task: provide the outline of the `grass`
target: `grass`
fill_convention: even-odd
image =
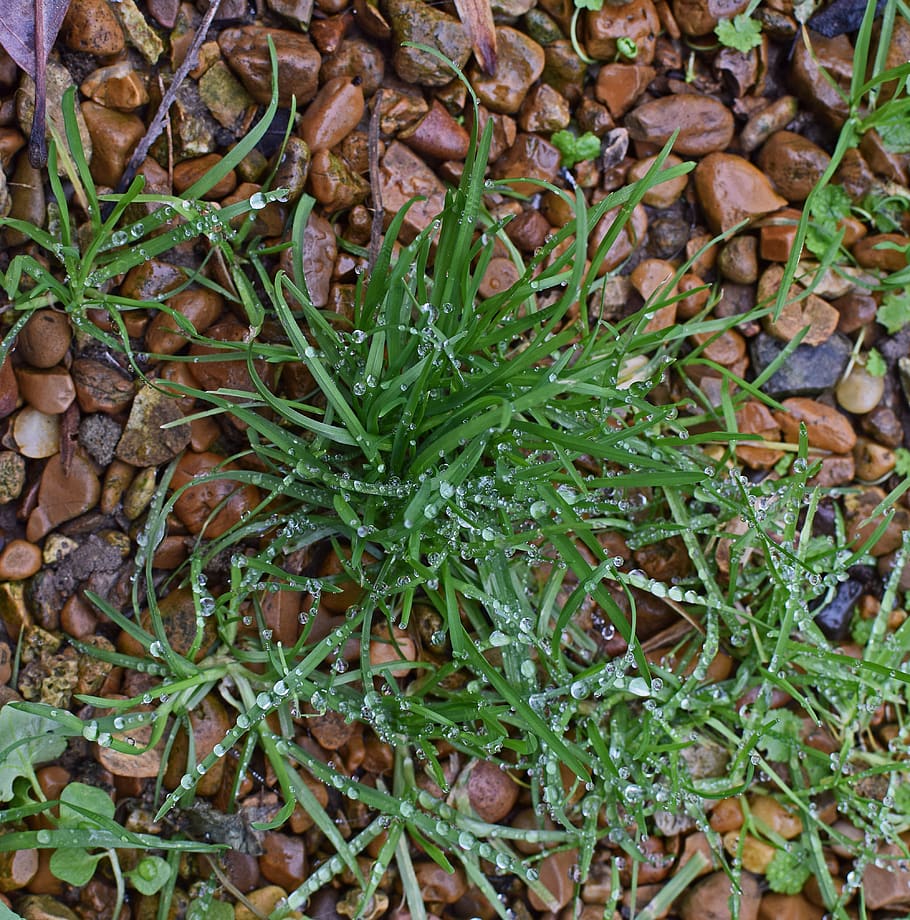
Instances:
[[[846,902],[878,844],[908,830],[902,740],[883,750],[870,731],[880,706],[905,717],[909,628],[887,629],[910,544],[906,538],[859,660],[840,653],[813,620],[872,544],[848,547],[839,510],[833,538],[814,527],[823,493],[807,485],[818,459],[803,440],[773,475],[756,482],[735,467],[735,409],[761,388],[729,375],[716,410],[690,381],[692,397],[673,404],[654,392],[673,374],[684,381],[705,358],[683,347],[694,332],[721,332],[733,322],[709,317],[713,299],[695,319],[657,331],[646,327],[661,298],[616,323],[601,315],[598,265],[661,168],[663,155],[644,179],[588,207],[581,192],[556,191],[573,206],[574,219],[525,262],[487,210],[489,196],[511,191],[484,178],[489,135],[475,137],[460,186],[448,193],[445,213],[398,252],[392,247],[404,212],[392,222],[371,274],[359,276],[351,326],[311,305],[299,246],[289,275],[270,271],[274,252],[227,221],[284,194],[279,189],[217,213],[196,199],[254,146],[275,110],[275,97],[261,124],[182,200],[144,196],[138,182],[123,196],[97,195],[70,116],[66,136],[52,146],[50,176],[60,214],[59,235],[8,220],[53,257],[53,271],[30,256],[16,256],[3,282],[18,315],[6,344],[33,310],[52,303],[70,314],[78,329],[128,352],[138,375],[146,364],[132,349],[119,310],[132,308],[104,284],[134,265],[204,232],[233,281],[222,293],[248,318],[249,340],[229,345],[194,336],[248,367],[251,391],[194,392],[205,414],[229,415],[243,424],[247,439],[228,468],[208,475],[257,487],[259,506],[228,531],[210,539],[203,529],[187,562],[163,580],[151,563],[181,489],[172,486],[173,465],[164,470],[137,543],[132,611],[94,603],[144,649],[142,656],[101,650],[73,641],[79,651],[148,675],[150,687],[132,700],[80,699],[108,715],[85,719],[38,704],[10,704],[2,711],[18,741],[0,753],[2,821],[11,825],[50,810],[33,767],[59,757],[69,738],[138,753],[137,728],[166,753],[154,795],[159,819],[191,811],[201,777],[229,762],[234,803],[248,767],[264,757],[282,805],[259,829],[281,827],[299,805],[323,835],[310,877],[269,915],[278,920],[346,871],[353,877],[362,914],[390,873],[397,877],[413,918],[427,915],[414,864],[426,858],[463,873],[504,919],[513,916],[499,879],[514,875],[545,904],[552,902],[539,871],[548,854],[571,849],[580,882],[603,847],[628,859],[628,880],[614,872],[613,905],[628,887],[635,896],[646,845],[667,813],[688,818],[735,880],[742,870],[743,848],[727,853],[707,814],[714,801],[765,791],[800,816],[804,829],[795,841],[777,837],[746,811],[746,829],[778,851],[770,876],[783,891],[811,871],[833,916],[846,917]],[[107,858],[123,900],[127,887],[160,891],[158,917],[166,916],[181,851],[216,852],[219,843],[128,833],[75,790],[53,827],[4,833],[0,848],[52,847],[59,876],[73,882]],[[447,784],[440,749],[501,765],[526,789],[540,826],[529,829],[484,822],[474,813],[463,786]],[[299,739],[310,719],[329,711],[359,723],[392,750],[391,774],[369,781],[316,758]],[[215,692],[233,708],[233,727],[208,755],[189,750],[176,789],[164,787],[167,758],[200,702]],[[173,647],[157,601],[177,585],[192,588],[198,631],[188,651]],[[886,80],[879,54],[873,80],[856,79],[840,156],[855,133],[903,97],[869,106]],[[521,279],[508,291],[483,299],[477,289],[498,240],[517,264]],[[363,824],[345,833],[302,777],[307,774],[366,810]],[[656,600],[680,616],[662,646],[646,648],[635,638],[639,615]],[[272,597],[283,590],[304,597],[299,631],[290,645],[275,640]],[[671,540],[684,547],[682,572],[660,581],[634,561]],[[853,848],[858,867],[839,896],[824,859],[834,843]],[[62,162],[92,229],[86,247],[56,173]],[[699,863],[677,874],[640,916],[654,916],[692,880]],[[856,842],[821,820],[819,807],[827,799],[864,834]],[[588,236],[604,212],[621,205],[620,215],[587,266]],[[220,917],[217,875],[191,905],[191,917]],[[302,362],[314,381],[304,397],[291,396],[281,382],[288,368]],[[302,554],[333,557],[338,573],[327,577],[292,563]],[[299,240],[313,202],[305,196],[295,203],[291,239]],[[346,611],[323,636],[324,610],[343,592]],[[810,745],[803,719],[832,738],[831,755]],[[118,334],[105,334],[87,318],[92,308],[106,309]],[[143,854],[136,870],[121,871],[119,853],[133,847]],[[603,642],[619,635],[629,649],[607,657]],[[860,32],[860,61],[871,43],[871,13]],[[152,216],[128,223],[133,204],[153,205]],[[836,236],[822,263],[843,264]],[[339,654],[352,639],[360,648],[351,662]],[[734,668],[719,680],[711,669],[726,659]],[[874,777],[885,777],[885,794],[870,795]]]

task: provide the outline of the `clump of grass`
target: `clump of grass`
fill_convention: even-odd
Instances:
[[[483,178],[490,134],[475,138],[460,187],[450,191],[442,215],[397,254],[394,245],[404,212],[393,220],[370,276],[360,276],[350,329],[311,304],[300,247],[292,243],[292,274],[270,273],[271,250],[218,235],[210,241],[229,269],[251,329],[248,340],[230,345],[198,337],[249,368],[252,391],[186,392],[242,422],[250,444],[233,459],[242,467],[209,474],[255,485],[264,497],[258,509],[215,540],[200,538],[188,562],[161,585],[152,561],[178,495],[166,469],[139,541],[133,612],[149,607],[150,627],[95,598],[98,607],[146,650],[143,657],[76,648],[154,678],[144,695],[129,700],[81,699],[112,714],[87,720],[31,703],[10,707],[49,726],[55,741],[77,736],[122,752],[140,751],[128,732],[151,725],[147,746],[170,750],[197,703],[215,688],[235,707],[234,725],[208,758],[187,757],[183,779],[166,797],[159,777],[160,815],[191,805],[200,778],[232,753],[238,756],[232,802],[257,747],[271,765],[284,805],[261,829],[280,826],[300,804],[325,835],[327,856],[272,915],[294,910],[348,867],[357,881],[364,911],[394,862],[413,917],[426,916],[412,861],[414,843],[445,868],[457,864],[504,918],[510,914],[490,877],[513,873],[546,904],[552,897],[537,877],[540,860],[560,849],[577,851],[577,880],[585,879],[597,848],[607,846],[629,858],[634,889],[646,841],[669,813],[706,832],[720,860],[725,848],[706,817],[710,801],[754,790],[776,793],[801,816],[805,830],[794,844],[747,826],[815,873],[830,911],[845,916],[823,856],[830,843],[854,847],[860,861],[875,859],[875,838],[897,839],[908,823],[894,807],[903,767],[893,752],[867,752],[862,740],[878,705],[905,706],[905,635],[884,630],[898,587],[892,576],[861,662],[838,653],[814,623],[813,605],[826,603],[869,547],[847,548],[840,519],[833,538],[813,533],[821,493],[806,485],[816,466],[802,442],[776,477],[753,483],[732,466],[735,421],[735,409],[756,387],[730,377],[720,410],[657,400],[654,388],[701,358],[680,352],[690,334],[721,331],[733,320],[697,319],[659,331],[646,328],[661,299],[614,323],[603,319],[598,267],[635,203],[656,182],[666,151],[643,180],[589,207],[581,195],[554,189],[574,207],[574,219],[526,263],[511,249],[521,277],[508,291],[482,299],[478,285],[504,227],[489,216],[484,197],[509,188]],[[7,293],[25,313],[52,300],[80,319],[89,305],[108,308],[129,349],[114,296],[101,287],[140,255],[117,250],[118,219],[130,202],[147,200],[131,188],[104,223],[75,135],[68,139],[98,244],[82,253],[68,228],[56,238],[18,226],[63,261],[68,282],[22,259],[7,277]],[[480,821],[459,788],[449,790],[437,750],[442,743],[468,757],[496,762],[527,785],[541,826],[528,830]],[[395,751],[390,785],[347,776],[293,740],[309,714],[331,712],[366,725]],[[609,549],[618,533],[633,552],[674,538],[686,549],[688,573],[666,582],[654,579]],[[157,588],[190,585],[197,615],[197,638],[185,655],[172,648],[157,603]],[[298,767],[370,810],[367,826],[347,839],[301,777]],[[667,636],[662,658],[646,653],[636,635],[637,607],[650,598],[667,606],[686,625]],[[142,236],[179,213],[188,224],[149,239],[145,254],[162,253],[212,216],[171,200],[138,226]],[[268,620],[268,597],[280,589],[307,596],[298,636],[290,648],[276,642]],[[381,660],[369,654],[378,634],[415,628],[428,621],[415,660]],[[0,836],[0,846],[85,847],[62,822],[52,830]],[[49,808],[36,784],[17,781],[3,818],[11,821]],[[339,557],[344,573],[328,579],[289,564],[294,555],[329,548]],[[819,820],[818,804],[828,796],[869,838],[856,844]],[[340,624],[321,636],[319,603],[342,589],[357,595]],[[310,393],[299,399],[282,390],[280,370],[301,362],[314,380]],[[623,208],[588,266],[588,235],[607,209]],[[842,746],[830,758],[810,745],[803,720],[826,729]],[[880,801],[863,796],[863,778],[887,774],[889,795]],[[296,207],[291,238],[299,241],[313,202],[304,196]],[[356,860],[380,836],[384,839],[369,873]],[[351,667],[339,653],[350,638],[360,638],[360,655]],[[716,680],[708,669],[723,656],[733,663],[731,676]],[[449,794],[443,801],[419,786],[424,772]],[[617,635],[628,650],[607,657],[601,641]],[[140,839],[149,850],[199,843]],[[792,874],[783,855],[773,875],[789,886]],[[515,842],[541,844],[537,856],[519,856]],[[212,575],[215,559],[231,559],[227,578]],[[679,893],[689,876],[679,873],[667,891]],[[734,853],[725,865],[735,877],[742,869]],[[774,709],[782,690],[792,703]]]

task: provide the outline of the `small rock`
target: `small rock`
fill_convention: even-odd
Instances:
[[[296,889],[306,877],[307,863],[304,842],[301,837],[270,831],[264,834],[262,842],[264,852],[258,858],[260,872],[265,879],[288,890]]]
[[[901,422],[893,410],[885,406],[881,406],[866,414],[861,420],[861,429],[879,442],[893,449],[902,445],[904,438],[904,432]]]
[[[237,904],[234,913],[234,920],[258,920],[262,917],[270,915],[281,902],[285,902],[288,895],[285,889],[276,885],[270,885],[249,892],[245,897],[253,909],[244,904]],[[288,915],[289,920],[297,920],[300,916],[299,912],[293,912]],[[335,917],[341,916],[335,913]]]
[[[116,64],[100,68],[92,72],[83,82],[80,87],[82,94],[100,105],[123,112],[130,112],[147,103],[149,98],[145,83],[133,67],[125,60]]]
[[[5,418],[14,411],[19,403],[18,383],[11,359],[7,356],[0,364],[0,418]]]
[[[756,795],[749,798],[749,809],[753,819],[759,822],[759,830],[764,831],[769,830],[788,840],[794,839],[802,833],[804,823],[798,814],[784,807],[777,799],[767,795]]]
[[[890,474],[894,470],[896,463],[896,456],[891,450],[864,437],[858,437],[853,450],[856,478],[864,482],[874,482],[879,481]]]
[[[6,544],[0,554],[0,580],[25,580],[38,572],[42,565],[42,556],[40,548],[33,544],[21,539],[15,539]]]
[[[174,398],[151,385],[144,385],[134,398],[126,428],[116,448],[116,457],[136,467],[152,467],[167,463],[175,457],[190,443],[190,426],[184,423],[173,427],[163,427],[184,418]]]
[[[324,207],[326,211],[331,212],[348,209],[365,201],[369,193],[369,185],[360,175],[351,170],[343,158],[326,149],[321,149],[315,153],[311,162],[308,180],[312,194]]]
[[[73,363],[70,371],[75,385],[77,400],[81,410],[85,413],[103,412],[114,415],[126,408],[132,400],[134,393],[134,383],[117,369],[108,364],[88,358],[77,358]]]
[[[704,36],[712,32],[721,19],[729,19],[744,11],[748,5],[748,0],[672,0],[671,9],[681,31],[690,36]]]
[[[147,7],[151,16],[155,19],[162,28],[167,29],[173,29],[177,19],[177,15],[180,4],[180,0],[147,0]]]
[[[125,48],[124,36],[117,18],[106,0],[71,0],[60,31],[60,38],[69,50],[106,57],[117,54]]]
[[[252,97],[258,104],[267,104],[272,97],[271,67],[267,40],[270,36],[274,44],[278,62],[278,82],[279,106],[290,106],[291,98],[295,97],[298,108],[311,100],[316,93],[321,57],[307,37],[303,34],[255,25],[223,30],[218,39],[219,45],[229,65]]]
[[[111,187],[116,186],[122,175],[132,150],[145,134],[145,124],[141,119],[134,115],[116,111],[102,106],[91,100],[85,100],[80,107],[92,139],[93,151],[91,162],[91,174],[97,183]]]
[[[188,713],[193,737],[193,753],[197,763],[210,755],[218,744],[222,743],[233,723],[224,705],[216,695],[210,693]],[[164,784],[169,790],[177,787],[183,774],[189,753],[189,742],[184,728],[175,737],[164,778]],[[196,789],[197,793],[204,796],[216,794],[223,780],[225,769],[225,761],[222,757],[200,779]],[[171,603],[179,607],[182,627],[186,625],[183,620],[192,605],[183,593]],[[187,637],[181,632],[178,638],[175,628],[176,623],[172,618],[169,637],[174,636],[173,641],[184,645]],[[209,646],[214,636],[214,632],[208,632],[202,643]],[[297,887],[299,881],[288,887]]]
[[[627,113],[636,103],[656,75],[655,68],[641,64],[632,64],[610,63],[600,68],[595,86],[595,97],[607,106],[612,117],[618,119]]]
[[[853,578],[838,583],[833,598],[815,614],[814,621],[826,638],[837,641],[846,638],[850,631],[850,626],[854,613],[856,604],[864,590],[862,584]]]
[[[492,297],[507,290],[519,280],[521,274],[512,259],[503,257],[494,257],[489,262],[479,285],[478,292],[482,298]]]
[[[507,26],[496,27],[497,44],[497,66],[494,74],[488,75],[477,64],[469,70],[469,78],[482,104],[492,111],[507,114],[517,113],[529,89],[542,74],[545,62],[544,49],[526,34]]]
[[[154,495],[157,485],[155,467],[147,467],[138,471],[123,493],[123,514],[129,522],[139,518],[149,505]]]
[[[830,38],[821,35],[809,29],[807,42],[795,41],[791,70],[791,84],[796,94],[807,107],[824,116],[829,123],[836,127],[841,125],[849,113],[847,101],[855,64],[853,46],[846,34]]]
[[[798,443],[800,423],[805,424],[809,446],[839,454],[850,453],[856,442],[856,434],[850,421],[835,409],[822,403],[803,397],[792,397],[781,402],[786,411],[778,411],[773,414],[781,428],[785,439],[791,443]]]
[[[758,916],[758,920],[822,920],[826,910],[809,902],[802,894],[788,895],[768,891],[762,898]]]
[[[78,442],[99,466],[105,467],[114,459],[114,452],[122,432],[121,426],[109,416],[104,414],[92,414],[84,417],[80,423],[78,434]]]
[[[533,890],[528,891],[528,901],[534,909],[542,912],[551,911],[558,912],[570,902],[575,890],[575,884],[572,877],[574,868],[578,861],[578,850],[563,850],[548,855],[537,864],[540,881],[552,895],[552,900],[546,902]]]
[[[544,83],[540,83],[527,94],[521,106],[518,119],[520,130],[528,132],[535,132],[549,134],[567,127],[572,119],[568,100],[554,88]]]
[[[25,407],[18,414],[13,423],[12,430],[13,438],[19,451],[26,457],[37,459],[49,457],[60,451],[60,414],[49,415],[31,407]]]
[[[0,452],[0,505],[10,502],[19,497],[25,484],[26,465],[23,456],[13,451],[5,450]]]
[[[0,852],[0,892],[15,892],[25,888],[38,871],[39,859],[37,849],[29,848],[19,848]]]
[[[467,884],[463,870],[459,867],[453,872],[448,872],[432,861],[421,861],[414,864],[414,870],[420,890],[426,901],[439,903],[448,905],[457,902],[467,892]]]
[[[420,119],[398,132],[397,137],[420,156],[431,157],[438,160],[465,160],[470,146],[470,135],[437,99],[434,99],[430,110]]]
[[[824,150],[803,136],[790,131],[782,130],[772,134],[759,153],[756,164],[768,177],[777,192],[792,202],[801,202],[805,200],[827,168],[831,158]]]
[[[796,116],[798,109],[798,103],[795,97],[788,95],[777,98],[767,106],[750,117],[740,133],[740,145],[745,152],[751,152],[763,144],[774,132],[782,130]]]
[[[730,920],[733,916],[730,904],[733,893],[732,882],[724,871],[716,871],[707,876],[690,890],[683,901],[679,913],[681,920]],[[739,906],[738,917],[742,920],[757,920],[760,901],[760,888],[754,876],[747,872],[743,872],[740,881],[741,893],[737,898]]]
[[[844,336],[837,332],[822,344],[815,347],[803,344],[798,346],[764,384],[762,388],[764,393],[778,399],[790,396],[811,396],[836,385],[846,366],[852,351],[851,342]],[[775,360],[784,347],[784,343],[765,333],[761,333],[750,341],[750,354],[755,373],[759,374]]]
[[[25,538],[34,543],[60,524],[83,514],[95,506],[100,496],[101,487],[98,477],[87,460],[77,451],[71,458],[68,473],[64,473],[62,456],[58,453],[49,459],[42,473],[38,495],[38,505],[29,516]]]
[[[17,158],[15,169],[8,183],[10,191],[10,205],[7,216],[41,227],[45,226],[47,214],[47,205],[44,187],[44,173],[32,167],[26,155]],[[5,235],[8,242],[13,245],[22,245],[28,242],[28,237],[20,231],[7,226]]]
[[[665,180],[649,188],[642,197],[643,203],[654,208],[663,209],[671,207],[685,191],[688,180],[686,174],[675,178]],[[643,178],[656,160],[656,156],[642,159],[633,163],[628,172],[628,179],[630,183],[639,181]],[[665,158],[664,169],[668,169],[682,164],[682,160],[671,153]]]
[[[839,311],[838,331],[848,335],[858,331],[875,321],[878,305],[874,298],[870,295],[858,291],[849,293],[833,301],[832,306]]]
[[[731,831],[723,836],[723,845],[728,855],[740,858],[743,866],[747,871],[761,875],[765,874],[777,851],[774,847],[750,834],[739,831]]]
[[[32,408],[50,415],[63,414],[75,399],[75,388],[69,372],[61,365],[56,367],[45,369],[32,368],[23,366],[16,373],[20,395]]]
[[[197,333],[204,333],[220,316],[223,308],[223,299],[220,294],[207,288],[185,289],[170,297],[166,302],[168,307],[186,320]],[[161,310],[155,316],[147,328],[145,341],[148,351],[154,354],[176,355],[187,343],[189,339],[169,312]]]
[[[667,142],[676,130],[680,131],[673,148],[675,152],[687,156],[705,156],[712,153],[720,159],[708,158],[714,164],[702,171],[710,171],[713,183],[717,183],[735,167],[731,161],[740,161],[761,177],[761,172],[740,157],[716,153],[725,149],[733,141],[734,121],[730,110],[716,99],[691,93],[684,93],[655,99],[638,106],[625,117],[625,124],[634,140],[661,146]],[[750,210],[750,214],[765,213],[787,203],[781,199],[780,204],[765,208]],[[761,188],[753,178],[751,185]],[[768,193],[774,193],[768,185]]]
[[[138,8],[134,0],[116,0],[112,7],[129,41],[143,56],[152,65],[156,64],[164,49],[163,43],[157,32],[148,24],[143,13]]]
[[[862,414],[870,412],[878,406],[884,393],[885,382],[883,377],[870,374],[863,365],[855,363],[849,374],[838,384],[835,392],[838,403],[844,410],[857,414]]]
[[[371,97],[383,82],[385,73],[385,58],[381,50],[363,39],[354,37],[344,39],[336,51],[323,59],[319,75],[320,81],[324,83],[337,76],[359,77],[365,98]],[[392,133],[383,126],[382,130],[386,133]]]
[[[640,203],[633,210],[627,222],[603,257],[603,261],[597,268],[598,274],[602,275],[613,270],[631,256],[633,252],[641,246],[648,229],[648,218],[644,207]],[[594,259],[601,243],[620,214],[620,208],[614,208],[607,211],[593,229],[588,246],[588,258]]]
[[[848,542],[858,547],[864,544],[873,534],[881,522],[880,518],[872,518],[872,512],[885,498],[885,493],[880,487],[871,486],[859,494],[848,494],[844,499],[844,507]],[[903,533],[910,528],[910,511],[898,505],[884,532],[872,545],[868,551],[877,558],[897,550],[901,545]]]
[[[304,281],[312,303],[319,308],[326,306],[332,281],[332,273],[337,255],[337,245],[333,227],[325,218],[315,212],[311,212],[304,229],[302,257],[304,274]]]
[[[821,298],[814,294],[805,295],[795,284],[790,290],[788,300],[777,315],[772,312],[763,317],[762,324],[766,331],[784,341],[789,341],[805,330],[801,344],[816,346],[825,342],[836,330],[840,316],[837,310]],[[785,269],[776,264],[770,266],[763,274],[758,283],[758,298],[760,304],[771,305],[778,294]]]
[[[308,176],[311,159],[311,152],[303,140],[295,136],[289,137],[275,175],[274,184],[275,188],[288,188],[289,202],[292,204],[298,200],[303,193]]]
[[[853,256],[862,268],[873,269],[878,269],[884,272],[895,272],[906,268],[908,263],[906,254],[910,249],[910,238],[904,235],[895,233],[883,233],[865,237],[852,246]],[[895,244],[901,249],[883,248],[882,243]]]
[[[560,165],[561,157],[558,149],[547,141],[537,135],[522,133],[516,137],[510,149],[493,164],[492,171],[493,176],[498,179],[509,179],[532,178],[553,182],[557,177]],[[510,187],[516,192],[524,194],[534,194],[539,191],[539,187],[531,183],[518,181],[510,183]]]
[[[761,216],[784,206],[787,202],[773,190],[766,176],[744,158],[724,153],[711,153],[700,161],[694,172],[694,183],[697,196],[708,224],[715,233],[725,232],[743,220]]]
[[[875,863],[867,864],[863,874],[863,886],[864,900],[868,910],[875,911],[885,909],[904,910],[910,902],[910,869],[904,865],[899,848],[895,846],[888,846],[879,851],[879,858],[885,860],[887,864],[881,867]]]
[[[36,368],[50,368],[62,362],[68,351],[72,338],[72,330],[69,319],[65,314],[49,309],[42,309],[33,313],[17,337],[17,352],[24,361]]]
[[[621,5],[604,3],[599,10],[587,10],[585,17],[585,47],[589,55],[599,61],[611,61],[617,56],[617,39],[625,38],[634,42],[637,49],[636,62],[649,66],[654,58],[657,34],[662,30],[654,3],[650,0],[632,0]]]
[[[445,198],[445,187],[433,171],[406,146],[396,141],[389,144],[380,163],[380,180],[382,201],[388,221],[407,203],[417,196],[423,197],[425,201],[417,201],[408,211],[399,236],[403,243],[409,243],[441,213]]]
[[[194,343],[190,349],[190,356],[202,359],[189,364],[189,372],[200,388],[210,391],[225,388],[254,392],[255,388],[248,370],[245,355],[242,351],[234,351],[203,343]],[[209,327],[206,331],[206,337],[217,342],[233,343],[245,341],[249,329],[234,319],[229,319]],[[260,376],[264,375],[266,369],[263,361],[257,360],[252,363]],[[221,360],[203,360],[208,357],[220,354]]]
[[[212,64],[199,79],[198,84],[199,97],[217,122],[227,129],[233,129],[241,120],[250,107],[254,104],[254,100],[244,87],[234,76],[225,62],[220,59]]]
[[[206,538],[213,539],[221,535],[240,521],[243,516],[254,508],[259,502],[259,492],[255,486],[240,484],[230,478],[230,471],[236,468],[225,462],[225,458],[215,453],[184,454],[178,463],[170,487],[175,490],[188,485],[174,504],[174,512],[191,534],[198,534],[204,530]],[[224,471],[223,477],[189,486],[193,480],[215,471],[217,467]]]
[[[718,256],[718,269],[725,278],[738,284],[754,284],[758,277],[758,244],[754,236],[748,235],[739,235],[730,240],[721,250]]]
[[[386,7],[388,19],[393,33],[396,49],[393,56],[393,63],[398,76],[407,83],[415,83],[425,86],[441,86],[451,81],[455,75],[443,61],[417,48],[403,46],[405,42],[419,43],[433,48],[463,69],[471,53],[471,40],[463,26],[458,20],[419,0],[388,0]]]
[[[213,153],[198,157],[194,157],[182,161],[173,168],[173,186],[176,194],[181,195],[220,163],[223,158],[218,154]],[[206,192],[199,196],[205,200],[217,201],[234,192],[237,186],[237,176],[235,170],[231,170]]]
[[[333,78],[324,84],[306,110],[299,123],[298,132],[312,153],[321,149],[336,147],[359,124],[365,108],[364,96],[360,81],[343,76]]]
[[[780,440],[781,432],[768,407],[756,400],[748,400],[736,413],[737,430],[741,433],[755,435],[758,439],[776,442]],[[735,447],[736,454],[744,463],[754,469],[771,469],[783,456],[782,450],[737,441]]]
[[[478,760],[468,767],[466,786],[470,804],[480,819],[488,823],[495,824],[504,819],[516,804],[518,796],[519,788],[508,772],[500,769],[495,763]]]

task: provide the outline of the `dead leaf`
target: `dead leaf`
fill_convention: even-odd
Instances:
[[[455,0],[455,5],[460,19],[472,42],[475,54],[483,70],[492,76],[496,71],[497,43],[490,0]]]
[[[70,0],[4,0],[3,13],[0,17],[0,44],[20,68],[30,75],[36,84],[36,97],[35,114],[29,144],[29,160],[36,169],[46,164],[45,117],[46,83],[45,72],[47,58],[63,22]]]

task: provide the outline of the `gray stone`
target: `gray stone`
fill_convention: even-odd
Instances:
[[[764,393],[777,399],[795,396],[812,396],[835,385],[846,367],[852,348],[850,340],[837,332],[819,346],[800,345],[787,357],[762,387]],[[785,343],[765,333],[760,333],[749,343],[752,365],[756,375],[761,374],[778,356],[784,349]]]

